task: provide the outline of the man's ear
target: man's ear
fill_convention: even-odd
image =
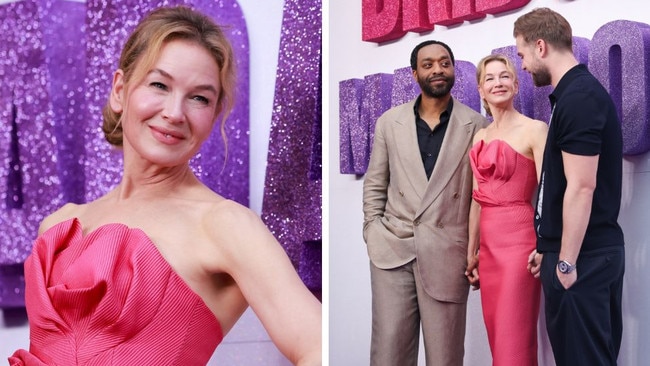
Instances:
[[[535,43],[535,51],[538,55],[540,58],[545,56],[548,52],[548,45],[545,40],[541,39],[538,39]]]
[[[125,100],[125,95],[124,74],[122,70],[118,69],[114,74],[112,83],[112,87],[109,100],[110,106],[114,113],[122,113],[124,108]]]

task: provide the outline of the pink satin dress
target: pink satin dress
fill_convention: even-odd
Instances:
[[[40,366],[47,365],[205,365],[223,338],[220,323],[198,295],[190,289],[173,270],[143,231],[120,224],[107,224],[84,236],[79,220],[73,219],[59,223],[45,232],[35,241],[32,253],[25,262],[26,290],[26,303],[30,326],[30,350],[18,350],[9,359],[10,365]]]
[[[480,290],[483,313],[494,366],[522,366],[537,365],[537,325],[540,303],[540,282],[527,271],[528,256],[536,245],[536,236],[533,223],[534,213],[531,201],[537,186],[535,162],[519,153],[502,140],[494,140],[489,143],[482,141],[475,144],[470,151],[470,161],[478,186],[472,196],[481,205],[479,266]]]

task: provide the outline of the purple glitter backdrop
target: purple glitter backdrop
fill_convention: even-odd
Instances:
[[[608,22],[596,32],[592,40],[580,37],[573,37],[573,50],[578,61],[589,66],[590,70],[609,92],[617,107],[622,123],[624,155],[635,155],[650,151],[650,83],[647,77],[650,73],[650,25],[624,20]],[[404,103],[419,94],[419,88],[412,78],[410,68],[395,69],[392,85],[380,84],[359,84],[356,78],[339,82],[340,154],[340,173],[345,174],[362,174],[366,171],[358,167],[367,167],[367,147],[371,145],[366,135],[353,133],[358,130],[366,128],[369,122],[363,118],[369,114],[373,115],[385,106],[374,96],[383,93],[392,95],[391,106]],[[519,77],[519,93],[515,98],[515,107],[529,117],[547,122],[550,117],[550,106],[548,96],[552,91],[552,86],[534,87],[531,75],[521,69],[521,60],[517,55],[515,45],[493,49],[492,54],[504,54],[513,61]],[[482,110],[475,77],[476,68],[471,62],[456,60],[456,84],[451,93],[461,101],[477,111]]]
[[[0,295],[0,307],[24,306],[24,281],[21,265],[29,253],[41,220],[66,202],[82,203],[100,197],[120,181],[121,169],[121,153],[105,142],[101,128],[101,109],[106,101],[123,42],[142,16],[160,6],[184,4],[197,9],[212,17],[219,24],[224,25],[235,50],[238,70],[238,85],[236,106],[227,121],[228,161],[224,166],[225,151],[220,132],[216,129],[191,163],[197,174],[209,187],[226,197],[248,206],[249,182],[249,81],[248,77],[249,61],[248,34],[241,9],[236,1],[95,1],[84,3],[67,1],[26,0],[0,6],[0,96],[0,152],[2,160],[0,167]]]
[[[2,162],[0,166],[0,191],[2,195],[0,204],[0,306],[21,306],[24,301],[22,266],[17,267],[26,257],[41,220],[46,214],[53,211],[64,202],[58,175],[54,118],[55,110],[51,96],[49,70],[47,65],[44,41],[47,29],[55,22],[47,18],[49,12],[36,1],[23,1],[0,6],[0,31],[4,42],[0,42],[0,56],[1,100],[0,147]],[[65,42],[54,46],[65,49]]]
[[[262,214],[262,218],[284,248],[306,284],[320,283],[320,262],[305,261],[305,258],[320,257],[310,243],[316,242],[320,248],[321,232],[321,222],[322,182],[319,174],[314,174],[314,170],[320,171],[320,149],[315,147],[321,144],[319,131],[322,125],[321,108],[321,0],[289,0],[285,2],[278,65],[277,79],[271,130]]]
[[[492,51],[492,54],[502,54],[510,58],[516,69],[519,82],[519,92],[514,101],[514,107],[523,114],[548,123],[551,111],[548,96],[553,90],[553,86],[535,87],[533,83],[532,76],[521,68],[521,60],[517,53],[516,46],[505,46],[507,47],[497,48]],[[587,65],[589,60],[588,54],[589,52],[590,40],[582,37],[573,37],[573,47],[574,53],[578,61]]]
[[[355,142],[358,138],[358,147],[354,148],[359,150],[363,149],[364,153],[360,161],[362,173],[366,171],[369,161],[372,142],[374,140],[375,124],[376,120],[387,110],[391,107],[391,95],[390,91],[392,87],[393,77],[391,74],[375,74],[364,77],[363,88],[363,98],[361,108],[361,113],[360,128],[366,131],[363,135],[359,136],[355,136]],[[367,139],[361,137],[367,135]]]
[[[363,88],[363,80],[359,79],[348,79],[340,82],[339,88],[340,92],[339,106],[340,136],[339,143],[340,155],[340,169],[342,173],[351,174],[363,174],[367,167],[367,144],[358,143],[353,145],[352,141],[356,139],[367,142],[368,128],[363,126],[360,119]]]
[[[413,70],[409,67],[395,69],[393,74],[375,74],[366,76],[363,81],[355,79],[341,81],[339,85],[339,98],[340,140],[339,144],[340,154],[340,165],[339,170],[341,174],[355,174],[360,175],[365,173],[369,161],[376,120],[389,108],[405,103],[417,97],[420,93],[420,88],[413,76]],[[455,64],[456,81],[451,94],[461,102],[480,112],[480,100],[475,77],[476,68],[471,62],[457,60]]]
[[[647,24],[623,20],[618,20],[605,25],[596,31],[593,38],[593,45],[589,51],[590,68],[594,74],[610,92],[619,109],[619,114],[622,120],[622,130],[624,143],[624,154],[634,155],[650,151],[650,105],[648,101],[650,97],[650,81],[648,77],[650,73],[650,26]]]

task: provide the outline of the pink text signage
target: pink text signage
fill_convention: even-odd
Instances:
[[[419,33],[432,30],[436,24],[446,26],[454,25],[466,21],[483,19],[487,14],[497,14],[518,9],[528,4],[531,0],[362,0],[362,37],[363,41],[375,42],[379,43],[397,39],[401,37],[408,32],[415,32]]]

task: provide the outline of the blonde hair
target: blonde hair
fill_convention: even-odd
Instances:
[[[236,71],[233,51],[230,43],[219,26],[208,17],[187,7],[180,6],[169,8],[160,8],[152,12],[141,21],[127,41],[120,56],[118,67],[124,74],[125,93],[131,83],[136,85],[144,79],[159,57],[162,48],[167,42],[180,39],[195,42],[203,47],[214,57],[219,69],[219,79],[221,87],[218,98],[215,119],[220,113],[222,117],[220,127],[222,137],[226,143],[225,122],[234,105],[236,82]],[[103,120],[102,129],[106,139],[110,144],[120,147],[123,143],[121,120],[122,114],[114,112],[108,102],[102,110]]]
[[[481,59],[477,65],[476,75],[477,83],[479,87],[483,85],[485,77],[487,65],[492,62],[500,62],[504,64],[509,72],[513,75],[513,82],[516,83],[518,79],[516,69],[513,63],[507,56],[500,54],[493,54],[485,57]],[[493,116],[485,99],[482,99],[482,103],[484,108],[489,116]]]

